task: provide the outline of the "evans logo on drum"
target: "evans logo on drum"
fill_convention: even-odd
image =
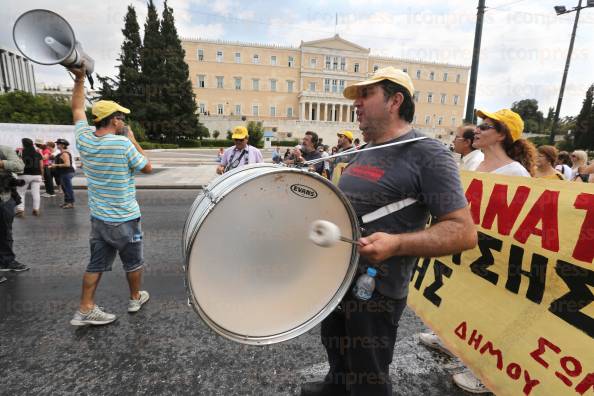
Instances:
[[[299,196],[304,198],[313,199],[317,197],[318,193],[313,189],[307,186],[299,184],[293,184],[290,188],[293,193]]]

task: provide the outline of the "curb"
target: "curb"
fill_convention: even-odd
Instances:
[[[200,190],[204,189],[205,185],[136,185],[136,190],[195,190]],[[86,190],[88,189],[86,185],[81,185],[77,186],[73,186],[73,190]]]

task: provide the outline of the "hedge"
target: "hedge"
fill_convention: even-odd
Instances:
[[[148,150],[155,149],[177,149],[179,145],[173,144],[165,144],[157,143],[142,141],[143,142],[139,142],[140,146],[144,149]]]

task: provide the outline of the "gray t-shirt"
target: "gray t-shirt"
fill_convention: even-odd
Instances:
[[[452,155],[439,141],[432,139],[425,139],[401,145],[355,154],[340,178],[339,187],[351,202],[359,218],[388,204],[410,197],[420,201],[399,211],[364,225],[366,236],[379,231],[395,234],[418,231],[425,228],[430,215],[439,217],[468,205],[462,188],[457,165]],[[382,294],[392,298],[399,299],[407,296],[409,283],[417,257],[397,256],[373,266],[379,270],[376,279],[376,289]],[[413,129],[408,133],[387,143],[419,137],[424,135]],[[362,258],[359,264],[360,271],[364,271],[369,264]]]

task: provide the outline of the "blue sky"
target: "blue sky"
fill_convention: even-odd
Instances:
[[[180,36],[298,46],[300,42],[330,37],[337,31],[343,38],[370,49],[373,54],[467,65],[471,63],[477,0],[442,0],[386,1],[381,0],[303,1],[297,2],[220,0],[216,1],[194,0],[170,0]],[[577,0],[488,0],[483,33],[476,106],[491,109],[509,107],[515,101],[526,98],[536,98],[543,112],[556,103],[575,13],[556,16],[553,5],[566,5],[569,9],[577,4]],[[14,47],[11,36],[12,24],[22,12],[35,8],[48,8],[64,16],[72,25],[79,39],[96,62],[96,71],[104,75],[114,74],[122,36],[123,19],[128,3],[135,6],[142,28],[146,14],[146,2],[138,0],[127,2],[116,0],[104,0],[99,8],[95,1],[2,0],[4,5],[0,11],[0,46]],[[582,10],[561,116],[578,114],[587,89],[594,81],[594,7]],[[37,66],[37,80],[49,83],[68,83],[68,77],[60,66],[49,67]],[[161,13],[162,0],[154,2]]]

